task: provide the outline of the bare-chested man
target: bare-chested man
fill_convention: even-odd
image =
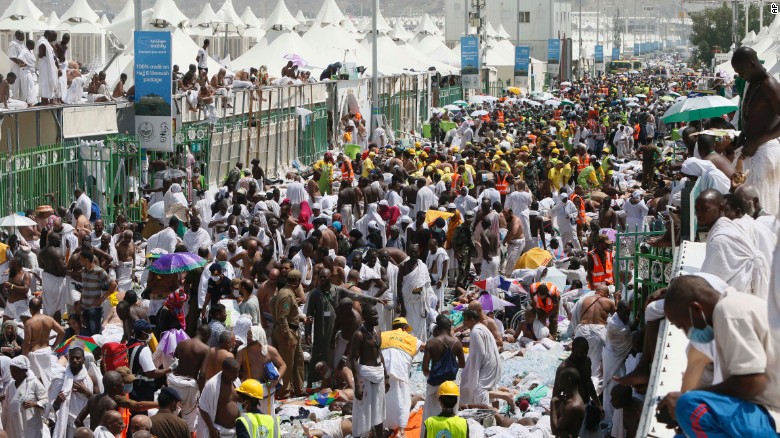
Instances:
[[[24,341],[22,347],[22,354],[28,357],[30,361],[30,368],[37,377],[41,380],[45,387],[48,387],[51,380],[50,369],[54,357],[50,345],[50,334],[53,330],[57,335],[53,345],[59,345],[63,339],[65,334],[64,330],[59,322],[53,318],[45,314],[41,313],[42,301],[39,297],[35,297],[30,300],[29,308],[32,316],[24,324]]]
[[[587,339],[589,346],[588,356],[590,357],[592,366],[591,372],[594,377],[601,375],[602,352],[606,342],[606,326],[608,318],[616,311],[616,302],[609,298],[609,290],[607,286],[603,285],[597,287],[595,295],[585,298],[582,304],[582,312],[580,316],[580,322],[575,331],[575,336],[579,337],[583,337]]]
[[[355,380],[355,399],[353,403],[354,412],[361,413],[353,418],[353,436],[367,436],[371,431],[375,437],[383,437],[383,425],[385,414],[384,404],[385,394],[389,388],[389,380],[380,349],[381,345],[381,338],[376,329],[378,322],[378,314],[376,308],[372,305],[364,304],[362,308],[363,325],[353,334],[351,349],[352,354],[351,367]]]
[[[748,82],[741,104],[741,132],[735,147],[743,146],[742,155],[744,159],[744,167],[749,170],[745,182],[756,187],[764,209],[768,214],[776,214],[780,213],[780,153],[780,143],[777,139],[780,135],[780,85],[774,77],[768,73],[759,60],[756,52],[748,47],[741,47],[734,52],[731,62],[736,73]]]
[[[321,235],[319,243],[320,248],[325,248],[328,250],[333,250],[335,255],[338,249],[338,240],[336,235],[330,228],[326,228],[321,231]]]
[[[242,278],[252,278],[252,271],[255,263],[257,263],[261,258],[261,254],[258,250],[258,241],[253,239],[247,241],[245,251],[240,252],[230,259],[230,263],[242,270]]]
[[[410,205],[414,206],[416,203],[418,188],[412,177],[409,184],[402,186],[402,194],[403,200],[405,205]]]
[[[481,267],[481,279],[496,277],[499,273],[500,256],[499,251],[499,237],[497,233],[491,230],[491,221],[488,217],[484,217],[481,221],[482,229],[480,236],[480,242],[482,250],[482,255],[483,259]]]
[[[116,269],[116,277],[119,290],[127,291],[132,284],[132,280],[135,269],[135,244],[133,240],[133,232],[129,229],[122,232],[121,239],[115,244],[118,265]]]
[[[343,297],[340,301],[336,309],[336,317],[333,328],[330,344],[334,351],[334,361],[331,365],[337,370],[349,365],[349,357],[351,353],[350,342],[353,338],[354,333],[359,329],[362,323],[362,318],[358,310],[356,310],[352,299]]]
[[[205,360],[210,350],[206,343],[211,335],[210,327],[204,324],[198,327],[194,338],[177,343],[174,355],[179,365],[167,377],[168,386],[176,389],[181,398],[182,415],[191,433],[196,431],[198,400],[200,393],[198,382],[198,376]]]
[[[342,214],[343,218],[343,225],[349,229],[355,223],[353,222],[362,216],[362,211],[360,205],[364,199],[363,193],[359,187],[349,187],[345,185],[342,185],[338,194],[337,207],[336,211]],[[353,217],[351,218],[343,217],[344,213],[341,208],[346,205],[351,206],[351,210]]]
[[[585,404],[578,390],[581,378],[587,379],[589,376],[580,376],[577,370],[573,368],[566,368],[559,373],[556,378],[556,382],[559,390],[558,394],[553,394],[550,405],[550,420],[552,432],[556,437],[567,438],[575,438],[579,436],[579,432],[585,417]]]
[[[8,297],[3,316],[3,322],[15,319],[20,319],[21,315],[29,309],[27,298],[33,279],[33,274],[24,270],[21,263],[18,259],[11,259],[8,264],[9,268],[8,280],[1,285]]]
[[[279,268],[278,263],[274,258],[274,247],[273,243],[263,247],[260,258],[259,258],[253,263],[252,272],[252,278],[254,278],[256,283],[260,283],[265,281],[269,278],[269,274],[271,270]],[[273,239],[273,236],[268,236]],[[270,221],[269,226],[270,228]]]
[[[235,389],[235,382],[239,374],[239,364],[234,358],[230,357],[220,362],[218,370],[222,373],[215,376],[207,382],[201,394],[199,402],[200,420],[198,424],[197,436],[212,438],[230,437],[235,436],[235,421],[240,415],[237,402],[238,398]]]
[[[441,314],[437,316],[433,336],[426,341],[422,365],[422,372],[429,379],[435,381],[454,381],[458,370],[450,374],[444,372],[438,363],[445,358],[449,360],[449,356],[454,356],[457,360],[459,368],[463,368],[465,364],[465,358],[462,343],[451,334],[452,322],[446,315]],[[438,415],[441,409],[439,404],[438,391],[439,385],[433,385],[427,384],[423,421],[431,416]]]
[[[269,345],[265,337],[265,333],[260,333],[261,327],[252,327],[247,335],[247,339],[248,345],[239,351],[236,358],[239,364],[239,375],[242,382],[248,379],[255,379],[263,383],[264,389],[263,400],[260,404],[260,409],[262,413],[269,415],[273,413],[274,399],[277,384],[285,374],[287,367],[277,349]],[[272,380],[268,379],[265,366],[269,363],[273,363],[277,370],[279,377]]]
[[[134,291],[129,291],[125,293],[124,299],[117,304],[116,309],[116,313],[123,322],[124,334],[123,340],[129,339],[133,332],[133,327],[136,320],[141,319],[148,320],[147,310],[141,306]]]
[[[359,186],[362,191],[364,198],[364,207],[370,204],[379,202],[381,200],[382,192],[381,188],[377,188],[376,186],[372,185],[370,180],[365,177],[361,177],[359,181]]]
[[[265,330],[273,330],[273,322],[271,305],[270,303],[278,288],[277,282],[280,276],[280,272],[279,269],[274,268],[269,271],[267,280],[263,281],[257,289],[257,296],[261,310],[261,323]]]
[[[617,226],[618,220],[617,216],[612,208],[612,199],[606,196],[601,203],[601,207],[599,211],[599,218],[598,223],[600,228],[608,228],[617,230]]]
[[[226,330],[219,335],[217,346],[210,348],[208,353],[202,364],[200,378],[201,382],[206,382],[214,376],[219,373],[221,367],[225,359],[234,358],[232,351],[235,345],[235,335],[232,331]]]

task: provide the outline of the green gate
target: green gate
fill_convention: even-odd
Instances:
[[[303,165],[307,166],[311,165],[323,156],[324,153],[328,150],[327,133],[328,128],[327,123],[327,103],[318,103],[311,108],[312,114],[306,116],[306,120],[299,121],[298,161]]]
[[[618,233],[615,257],[613,266],[616,290],[621,290],[622,282],[621,273],[631,273],[633,277],[632,281],[634,290],[633,311],[642,319],[643,314],[636,313],[644,307],[644,303],[648,295],[661,288],[668,286],[672,273],[673,253],[671,248],[658,248],[649,246],[645,242],[646,238],[664,235],[665,231],[651,231],[649,232],[634,232]]]
[[[442,87],[439,90],[438,106],[441,107],[451,104],[456,101],[463,100],[463,90],[461,85],[456,85],[452,86]]]

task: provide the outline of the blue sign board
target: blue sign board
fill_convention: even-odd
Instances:
[[[596,45],[595,48],[595,63],[603,63],[604,61],[603,45]]]
[[[556,64],[560,63],[561,42],[560,39],[554,38],[548,40],[548,63]]]
[[[530,62],[530,46],[515,46],[515,63],[514,74],[515,78],[524,77],[528,75]]]
[[[461,38],[461,71],[463,88],[470,89],[477,89],[481,88],[479,79],[480,67],[480,61],[479,38],[475,36],[466,36]]]
[[[613,47],[612,52],[612,59],[613,61],[621,59],[620,58],[620,51],[619,47]]]
[[[167,31],[136,31],[134,35],[134,58],[136,134],[139,139],[141,147],[145,149],[167,151],[173,152],[172,133],[172,34]]]

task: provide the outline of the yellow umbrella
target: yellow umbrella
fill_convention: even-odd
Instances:
[[[535,269],[541,266],[547,266],[552,259],[552,254],[548,251],[538,248],[533,248],[521,256],[515,264],[514,269]]]
[[[513,94],[517,95],[521,94],[521,92],[520,88],[516,87],[510,87],[506,90]]]

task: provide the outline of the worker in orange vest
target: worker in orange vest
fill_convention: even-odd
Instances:
[[[585,208],[585,205],[583,197],[584,193],[582,186],[576,185],[574,191],[570,196],[570,199],[578,210],[578,213],[576,221],[577,225],[577,237],[579,241],[582,236],[587,219]]]
[[[503,197],[507,195],[509,190],[509,185],[507,181],[507,173],[505,170],[501,170],[496,173],[496,183],[495,187]]]
[[[539,320],[548,319],[548,326],[550,333],[553,337],[557,336],[557,330],[560,299],[560,290],[553,283],[547,282],[535,282],[530,287],[531,307],[536,310]]]
[[[587,273],[590,289],[594,290],[598,286],[605,285],[609,286],[614,284],[613,267],[613,253],[611,249],[613,244],[607,235],[599,235],[596,246],[592,251],[588,252]]]
[[[354,173],[351,161],[342,154],[340,153],[338,157],[339,163],[339,168],[341,172],[342,177],[341,178],[346,187],[351,187],[353,183],[354,177]]]

